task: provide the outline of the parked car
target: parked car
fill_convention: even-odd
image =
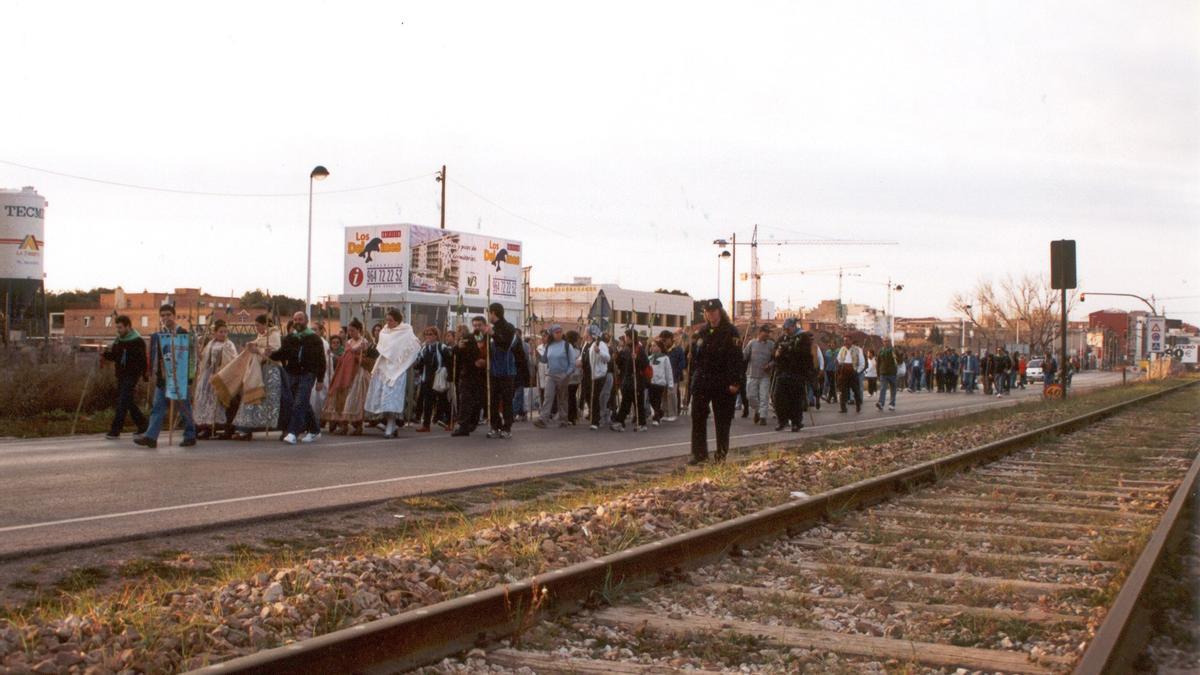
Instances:
[[[1043,380],[1044,376],[1042,367],[1043,363],[1043,359],[1039,358],[1029,360],[1026,369],[1026,379],[1030,382],[1038,382]]]

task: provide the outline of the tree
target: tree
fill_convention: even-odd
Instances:
[[[985,341],[1004,340],[1011,337],[1016,341],[1026,342],[1034,352],[1051,352],[1060,335],[1060,291],[1051,287],[1048,279],[1044,276],[1025,275],[1017,279],[1010,275],[1001,281],[998,288],[989,280],[980,280],[972,293],[957,293],[951,304],[953,309],[967,319]],[[1067,312],[1074,308],[1078,294],[1074,289],[1067,294]]]
[[[260,289],[255,290],[244,293],[240,300],[243,307],[248,308],[263,308],[270,314],[277,314],[281,317],[287,317],[296,312],[305,310],[305,300],[301,298],[293,298],[283,295],[269,295]]]
[[[56,292],[46,291],[46,298],[47,311],[52,313],[63,312],[67,306],[86,306],[90,307],[99,305],[101,294],[114,292],[112,288],[99,287],[86,291],[78,289],[68,291]]]
[[[944,336],[941,330],[936,325],[931,328],[927,340],[930,343],[936,345],[944,345]]]

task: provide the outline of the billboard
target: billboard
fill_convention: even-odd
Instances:
[[[42,280],[44,263],[44,220],[47,203],[31,186],[18,190],[0,189],[0,279]]]
[[[522,245],[519,241],[482,234],[462,232],[410,224],[346,227],[345,232],[345,261],[344,294],[386,293],[417,292],[464,299],[492,297],[497,300],[518,301],[521,296]]]

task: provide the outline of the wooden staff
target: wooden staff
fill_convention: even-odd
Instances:
[[[489,431],[493,429],[492,410],[491,400],[492,396],[492,391],[490,373],[490,347],[491,335],[490,331],[484,335],[485,367],[486,398],[487,408],[487,416],[489,427]],[[491,275],[488,275],[486,297],[487,303],[490,307],[490,297]]]
[[[75,414],[72,423],[70,431],[72,437],[75,433],[78,419],[80,415],[83,403],[90,386],[90,384],[97,370],[100,366],[100,360],[103,356],[99,355],[98,360],[90,370],[85,382]]]
[[[168,333],[170,356],[166,364],[168,371],[168,378],[164,388],[164,395],[168,394],[171,384],[175,383],[177,388],[176,376],[177,368],[176,360],[177,354],[175,342],[176,333]],[[175,418],[175,399],[168,396],[168,446],[173,445],[173,429]]]

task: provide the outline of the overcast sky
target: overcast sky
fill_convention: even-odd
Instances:
[[[764,295],[780,305],[809,306],[836,294],[837,278],[771,272],[867,264],[845,280],[845,299],[882,306],[888,277],[906,286],[896,300],[899,315],[950,315],[949,298],[982,278],[1048,271],[1050,239],[1077,238],[1082,289],[1172,296],[1200,296],[1200,13],[1197,2],[1057,2],[453,3],[348,2],[58,3],[7,0],[0,48],[5,102],[0,108],[0,160],[112,181],[184,190],[247,193],[304,193],[310,168],[321,163],[332,172],[314,199],[314,296],[342,291],[341,230],[350,224],[438,223],[437,168],[449,165],[447,227],[521,239],[537,286],[582,275],[639,289],[682,288],[699,297],[717,292],[716,237],[748,238],[756,222],[762,239],[887,238],[895,247],[767,246],[761,249]],[[101,185],[0,164],[0,187],[36,186],[47,199],[47,284],[50,289],[120,285],[131,290],[200,286],[214,293],[261,288],[303,296],[307,198],[193,196]],[[1200,297],[1167,300],[1183,319],[1200,321]],[[371,191],[322,193],[415,178]],[[1138,304],[1097,299],[1082,310]],[[739,270],[749,269],[748,249],[740,249]],[[728,266],[720,290],[728,299]]]

